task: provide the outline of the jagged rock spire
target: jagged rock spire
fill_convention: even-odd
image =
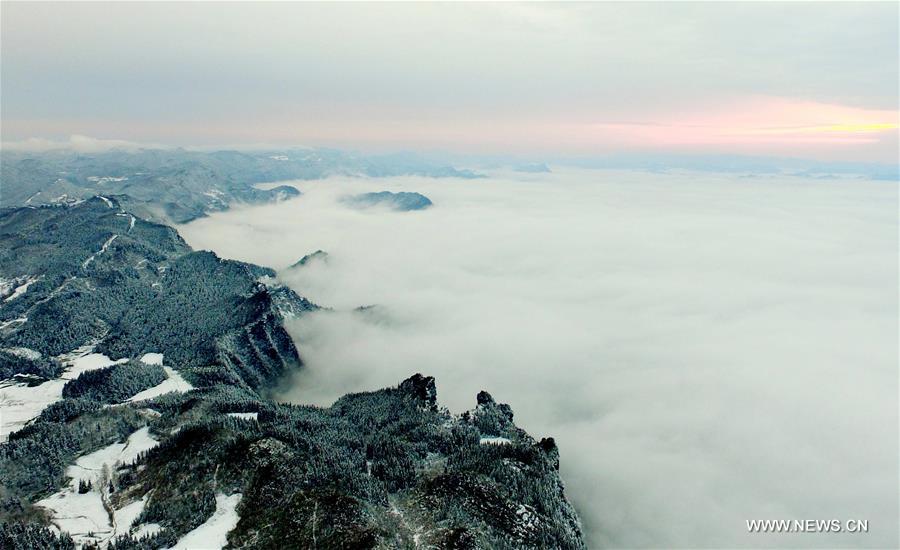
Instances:
[[[434,378],[430,376],[426,377],[419,373],[416,374],[402,382],[399,386],[400,390],[409,394],[422,402],[424,408],[431,410],[437,410],[437,393]]]

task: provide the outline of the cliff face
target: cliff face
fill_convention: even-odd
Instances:
[[[191,250],[173,229],[134,217],[110,197],[93,199],[71,206],[9,209],[0,215],[0,367],[19,375],[0,384],[34,406],[29,420],[5,400],[0,408],[26,419],[0,448],[0,548],[37,548],[94,545],[113,548],[161,548],[203,539],[211,547],[476,548],[583,548],[578,518],[566,499],[558,473],[559,455],[552,438],[536,441],[514,425],[512,410],[482,391],[473,410],[458,417],[439,407],[434,379],[417,374],[390,389],[347,395],[328,408],[279,404],[264,395],[289,370],[301,367],[300,354],[284,329],[283,320],[318,308],[292,291],[272,283],[272,270]],[[45,528],[51,523],[64,533],[58,537]]]

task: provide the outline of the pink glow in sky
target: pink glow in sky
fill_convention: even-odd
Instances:
[[[797,155],[828,160],[836,156],[871,161],[896,162],[900,115],[897,110],[871,109],[776,97],[753,96],[701,107],[630,115],[606,112],[556,115],[543,117],[482,115],[448,117],[435,113],[420,117],[402,116],[371,119],[333,120],[331,124],[321,126],[315,119],[298,115],[290,133],[280,137],[301,140],[316,137],[338,144],[350,141],[362,146],[403,146],[412,142],[424,147],[461,147],[469,151],[495,152],[616,153],[631,151],[672,151],[775,155]],[[277,123],[266,130],[267,135],[279,134]]]
[[[618,142],[627,146],[653,148],[686,148],[709,147],[726,151],[752,150],[756,152],[775,153],[789,149],[803,150],[817,146],[825,156],[837,148],[860,148],[867,145],[874,158],[886,154],[889,159],[892,151],[896,151],[900,113],[895,110],[866,109],[808,101],[801,101],[782,98],[754,97],[727,104],[690,112],[677,112],[641,121],[586,124],[580,127],[580,139],[607,144]]]
[[[898,162],[899,5],[895,3],[652,3],[630,2],[568,3],[11,3],[5,3],[2,22],[2,139],[6,144],[32,138],[58,139],[77,134],[137,142],[203,146],[254,144],[349,147],[367,150],[428,149],[482,153],[609,154],[648,151],[800,156],[833,160]]]

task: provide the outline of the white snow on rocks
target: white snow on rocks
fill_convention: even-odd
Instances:
[[[141,453],[159,444],[149,433],[149,428],[145,427],[133,432],[124,443],[116,443],[78,458],[75,464],[68,467],[65,474],[71,479],[68,487],[34,504],[48,510],[51,515],[51,521],[57,528],[70,534],[77,544],[96,543],[103,547],[114,537],[128,532],[146,504],[146,496],[119,509],[111,509],[107,492],[108,475],[119,465],[132,462]],[[82,495],[78,491],[80,481],[90,482],[93,488]]]
[[[128,361],[127,359],[113,360],[102,354],[90,353],[94,346],[84,346],[60,358],[68,366],[59,378],[34,386],[28,386],[12,380],[0,381],[0,442],[5,441],[11,432],[21,429],[27,422],[36,417],[49,405],[62,399],[62,390],[65,383],[78,377],[81,373]]]
[[[227,413],[227,416],[243,419],[258,421],[258,412],[233,412],[231,413]]]
[[[517,522],[513,529],[517,533],[524,537],[528,536],[528,534],[535,532],[539,526],[539,519],[534,508],[527,505],[520,504],[516,510]]]
[[[107,205],[110,208],[114,208],[114,206],[112,202],[107,198],[103,196],[98,196],[98,198],[102,199]]]
[[[494,444],[496,445],[509,444],[512,442],[507,438],[496,436],[489,436],[487,437],[481,437],[479,443],[482,444]]]
[[[195,550],[199,549],[210,550],[220,550],[227,545],[227,535],[237,524],[239,520],[236,508],[242,496],[239,492],[230,496],[219,493],[216,497],[216,510],[208,520],[182,537],[171,550]]]

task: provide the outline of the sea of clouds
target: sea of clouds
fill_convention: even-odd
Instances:
[[[193,247],[277,268],[282,281],[317,303],[335,309],[306,316],[289,327],[307,364],[283,398],[326,405],[344,393],[393,385],[415,372],[436,376],[440,401],[456,413],[472,407],[481,388],[513,406],[517,423],[535,437],[554,436],[560,445],[566,490],[582,517],[590,547],[897,546],[898,524],[898,189],[895,183],[851,179],[819,180],[794,177],[556,169],[552,174],[493,173],[489,179],[353,178],[292,182],[304,195],[281,204],[233,209],[178,228]],[[746,519],[868,519],[869,534],[748,534]],[[353,210],[338,202],[344,194],[382,190],[423,192],[436,206],[423,211]],[[317,248],[329,252],[328,260],[290,271],[286,267]]]

